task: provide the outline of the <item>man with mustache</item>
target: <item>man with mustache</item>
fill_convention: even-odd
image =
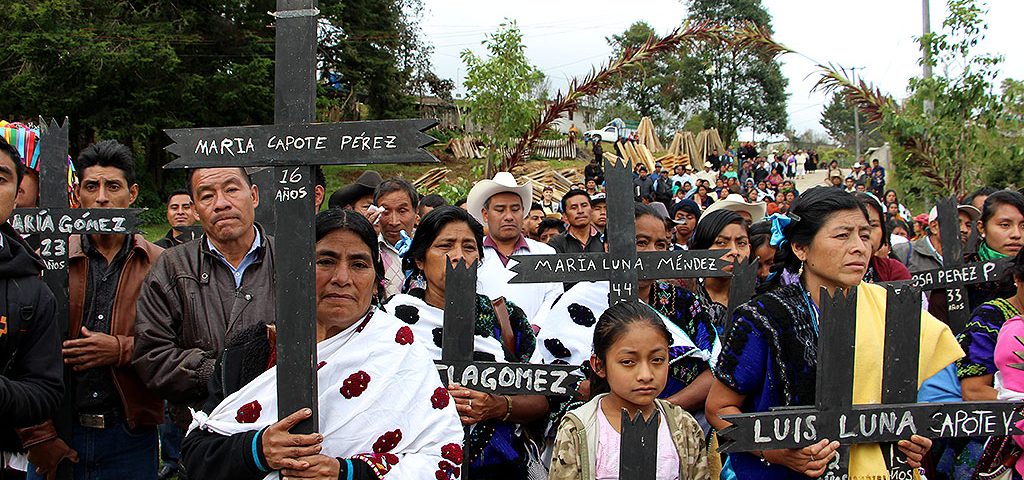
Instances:
[[[66,401],[72,410],[72,428],[68,436],[58,437],[51,421],[27,429],[32,433],[22,435],[30,463],[27,479],[52,478],[59,463],[65,459],[73,461],[75,478],[125,478],[156,480],[158,467],[157,456],[158,445],[157,426],[163,421],[163,405],[159,398],[147,389],[131,364],[136,320],[136,303],[142,282],[163,251],[139,234],[92,234],[70,236],[68,242],[68,332],[62,347],[64,365],[70,369],[65,377]],[[135,161],[130,148],[113,140],[105,140],[85,148],[77,159],[78,184],[74,192],[84,208],[127,209],[138,198],[139,188],[135,180]]]
[[[167,199],[166,215],[168,223],[171,227],[165,236],[153,243],[165,249],[170,248],[184,243],[193,239],[191,232],[182,228],[192,226],[195,222],[196,218],[194,212],[192,199],[188,191],[184,189],[179,189],[172,192]]]
[[[523,223],[528,214],[527,209],[531,204],[533,192],[532,181],[519,186],[511,173],[499,172],[493,179],[477,182],[468,194],[467,209],[473,217],[488,228],[482,244],[481,264],[478,274],[478,292],[492,299],[504,298],[521,307],[532,324],[537,325],[537,313],[546,312],[563,291],[561,283],[510,284],[509,280],[516,275],[510,270],[517,263],[509,257],[516,255],[555,254],[554,250],[547,245],[527,238],[523,233]]]
[[[204,233],[202,237],[168,251],[159,258],[146,278],[138,301],[134,365],[148,387],[170,403],[171,416],[179,427],[186,428],[192,418],[186,407],[199,408],[208,395],[207,384],[226,339],[258,323],[275,323],[274,242],[254,220],[260,193],[241,167],[195,169],[189,172],[188,183]]]
[[[584,190],[574,189],[564,195],[561,202],[563,221],[568,225],[568,229],[563,233],[552,238],[548,243],[557,253],[605,252],[605,246],[601,234],[592,223],[590,198]],[[572,287],[576,282],[563,284],[566,290]]]

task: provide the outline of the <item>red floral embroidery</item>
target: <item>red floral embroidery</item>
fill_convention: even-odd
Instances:
[[[403,326],[397,331],[395,339],[396,342],[402,345],[407,345],[412,344],[414,340],[414,336],[412,330],[407,326]]]
[[[463,461],[463,451],[461,445],[454,443],[450,443],[443,446],[441,450],[441,454],[443,458],[448,460],[457,465],[461,465]]]
[[[251,402],[244,405],[238,409],[235,419],[240,423],[254,423],[259,419],[262,408],[260,404],[257,400]]]
[[[387,452],[385,452],[380,455],[389,465],[393,466],[399,463],[399,458],[397,455]]]
[[[380,436],[375,442],[373,446],[373,453],[381,453],[388,452],[395,448],[402,439],[402,434],[399,428],[395,430],[387,432]]]
[[[321,369],[321,368],[327,364],[327,362],[325,361],[320,361],[317,366],[317,370]]]
[[[449,394],[446,388],[442,387],[438,387],[434,392],[431,398],[431,402],[434,409],[442,409],[449,405],[450,398]]]
[[[346,398],[349,399],[360,396],[367,388],[371,378],[366,372],[360,370],[350,375],[347,379],[343,381],[343,385],[340,389],[340,393]]]
[[[443,460],[438,463],[438,469],[435,473],[435,478],[442,480],[449,480],[452,478],[460,478],[461,470],[459,466],[453,465],[447,461]]]

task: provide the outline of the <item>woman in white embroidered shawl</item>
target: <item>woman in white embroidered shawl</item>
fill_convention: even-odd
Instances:
[[[441,358],[441,336],[444,319],[443,309],[446,295],[460,295],[468,302],[475,301],[477,306],[474,341],[474,358],[480,361],[515,362],[526,363],[534,352],[536,338],[524,311],[512,303],[493,305],[488,297],[467,292],[446,292],[445,281],[447,262],[465,261],[470,264],[480,258],[483,239],[483,227],[464,210],[458,207],[444,206],[432,211],[422,218],[405,259],[408,269],[414,271],[409,284],[425,284],[426,288],[409,287],[407,293],[393,296],[384,308],[409,325],[416,336],[417,343],[423,343],[437,360]],[[495,480],[527,478],[527,441],[520,426],[544,417],[548,411],[548,402],[544,396],[530,395],[497,396],[456,385],[449,385],[463,424],[470,427],[465,446],[471,477]]]
[[[211,396],[202,412],[198,412],[183,445],[183,462],[189,477],[206,479],[313,478],[383,479],[460,478],[463,435],[454,403],[442,385],[427,350],[415,343],[412,329],[372,304],[379,294],[383,271],[373,226],[356,212],[334,209],[318,214],[316,221],[316,269],[319,408],[320,433],[293,436],[287,430],[310,415],[306,408],[278,421],[274,340],[274,328],[263,326],[235,336],[221,355],[211,381]]]

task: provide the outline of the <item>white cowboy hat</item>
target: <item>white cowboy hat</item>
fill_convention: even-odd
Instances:
[[[702,214],[701,219],[716,210],[729,210],[735,212],[744,211],[750,214],[752,223],[756,223],[763,220],[765,216],[767,207],[765,202],[747,203],[740,194],[729,194],[726,198],[716,201],[706,208]]]
[[[512,174],[508,172],[498,172],[493,179],[487,179],[477,182],[470,191],[467,197],[466,206],[467,211],[478,221],[482,224],[486,224],[482,214],[485,202],[496,194],[505,192],[516,193],[522,200],[522,217],[527,218],[532,202],[533,189],[532,182],[528,181],[522,185],[518,185]]]

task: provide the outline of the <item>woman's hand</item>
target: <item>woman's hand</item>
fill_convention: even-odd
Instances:
[[[312,413],[310,409],[306,408],[297,411],[285,418],[271,425],[264,430],[261,440],[263,452],[268,467],[272,470],[305,470],[312,465],[302,458],[319,454],[321,450],[322,435],[318,433],[295,435],[288,431],[300,422],[310,417]]]
[[[305,470],[282,469],[281,473],[283,480],[288,480],[293,478],[310,479],[335,480],[339,477],[340,467],[339,461],[335,458],[319,454],[295,459],[309,465]]]
[[[464,425],[471,425],[494,418],[502,418],[505,414],[508,405],[504,398],[466,388],[456,384],[450,384],[448,390],[456,404],[456,408]]]
[[[910,440],[902,440],[898,442],[898,447],[900,451],[906,455],[908,461],[908,465],[914,468],[920,468],[922,459],[928,452],[932,446],[932,441],[928,438],[913,434]]]
[[[812,478],[818,477],[824,473],[827,466],[830,462],[840,445],[837,441],[830,442],[825,439],[817,443],[800,449],[767,450],[763,452],[766,462],[781,465]]]

